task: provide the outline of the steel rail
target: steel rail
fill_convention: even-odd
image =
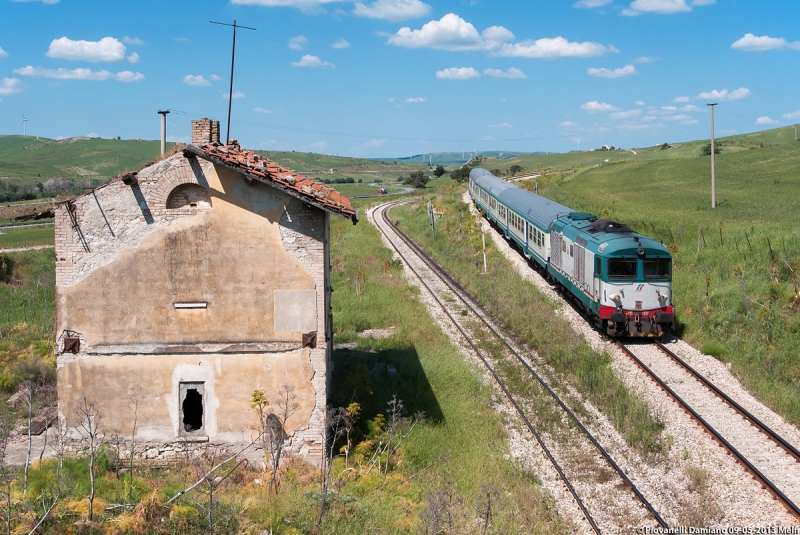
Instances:
[[[727,404],[756,427],[796,460],[800,462],[800,451],[739,404],[710,381],[664,345],[662,342],[655,340],[656,346],[683,368],[691,374],[705,386],[712,391]]]
[[[744,465],[746,470],[779,500],[783,503],[787,510],[800,519],[800,508],[789,498],[741,453],[687,403],[631,351],[618,340],[614,340],[615,344],[644,371],[670,396],[689,413],[692,418],[696,421],[708,432],[712,435],[719,444],[735,457],[736,461]]]
[[[486,312],[477,309],[468,301],[462,295],[470,295],[451,275],[433,260],[415,243],[390,221],[387,214],[388,208],[409,201],[407,200],[387,204],[385,209],[381,213],[384,220],[400,238],[453,292],[484,324],[528,370],[572,419],[609,464],[633,491],[639,501],[643,504],[659,523],[662,527],[669,528],[667,524],[644,496],[571,410],[566,406],[560,398],[541,377],[491,324],[485,318]],[[457,323],[453,319],[435,294],[431,292],[450,318],[501,386],[514,405],[518,407],[512,396],[497,376],[493,369]],[[521,416],[532,431],[570,489],[592,525],[595,525],[576,493],[566,479],[557,463],[550,454],[524,414],[520,412]],[[411,268],[418,277],[418,273]]]

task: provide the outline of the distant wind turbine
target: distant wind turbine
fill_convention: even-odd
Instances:
[[[26,124],[28,120],[25,117],[23,113],[23,120],[21,124],[22,126],[23,124],[24,134],[22,135],[26,136],[27,135],[26,130]]]

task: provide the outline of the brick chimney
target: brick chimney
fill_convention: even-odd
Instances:
[[[199,146],[220,142],[220,125],[219,121],[213,121],[206,118],[191,121],[192,129],[192,144]]]

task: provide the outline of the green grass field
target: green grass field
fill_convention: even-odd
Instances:
[[[66,140],[60,141],[29,136],[0,136],[0,180],[31,184],[43,182],[52,177],[89,178],[110,178],[128,170],[136,170],[157,158],[160,151],[160,141],[144,141],[97,139]],[[175,144],[169,143],[168,150]]]
[[[40,227],[17,229],[0,229],[6,232],[0,235],[0,249],[15,248],[43,245],[54,245],[54,226],[44,226]]]

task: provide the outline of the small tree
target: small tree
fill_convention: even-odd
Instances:
[[[418,170],[409,174],[409,177],[405,179],[405,183],[412,186],[416,188],[424,188],[430,179],[422,170]]]
[[[299,409],[299,405],[296,401],[297,395],[294,387],[285,384],[280,387],[275,405],[276,409],[268,409],[270,404],[264,392],[260,390],[254,391],[251,396],[251,406],[257,413],[259,420],[259,435],[258,440],[264,449],[265,455],[265,469],[268,463],[271,470],[270,488],[277,493],[279,484],[278,477],[278,471],[285,442],[288,437],[285,427],[287,420]]]
[[[436,178],[439,178],[445,174],[445,170],[443,166],[440,164],[438,164],[435,169],[433,173]]]
[[[517,164],[513,164],[515,165],[511,165],[509,169],[509,173],[513,176],[515,176],[523,170],[523,167]]]
[[[701,148],[701,155],[706,156],[711,156],[711,143],[709,142]],[[722,147],[719,141],[715,141],[714,153],[719,155],[722,151]]]
[[[346,409],[339,407],[334,409],[329,407],[326,412],[326,434],[324,443],[322,463],[323,486],[319,512],[315,527],[318,530],[322,520],[325,510],[330,480],[330,475],[334,457],[335,445],[338,439],[342,437],[346,431],[345,423],[347,419]]]
[[[79,418],[79,424],[84,439],[88,439],[89,443],[89,465],[90,487],[90,493],[88,497],[88,506],[87,519],[90,523],[93,519],[93,503],[95,496],[96,489],[95,482],[95,468],[97,450],[100,444],[99,424],[101,416],[94,404],[84,397],[76,411]]]
[[[352,448],[352,437],[351,435],[354,427],[360,417],[361,407],[358,403],[354,402],[349,404],[345,411],[345,431],[347,442],[345,453],[345,459],[346,467],[348,466],[349,454]]]

